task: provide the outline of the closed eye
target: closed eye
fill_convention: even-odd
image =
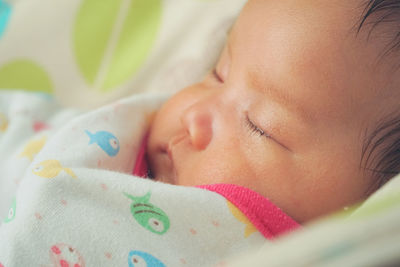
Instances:
[[[246,124],[251,132],[254,133],[259,134],[257,135],[263,136],[267,138],[271,138],[271,136],[262,129],[255,124],[255,123],[251,121],[248,115],[246,115]]]
[[[246,115],[246,125],[247,125],[250,132],[256,134],[257,134],[261,137],[263,137],[269,140],[272,140],[287,150],[291,151],[292,150],[285,145],[280,142],[268,133],[261,128],[256,125],[249,117],[247,113]]]

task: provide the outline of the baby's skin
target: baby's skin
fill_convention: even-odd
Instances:
[[[155,118],[150,131],[147,151],[150,168],[156,180],[177,185],[192,186],[205,184],[226,183],[245,186],[268,198],[294,219],[302,223],[365,199],[373,182],[373,176],[362,168],[360,163],[365,134],[386,115],[395,110],[400,102],[400,96],[395,86],[400,84],[400,76],[393,71],[391,59],[378,60],[384,47],[378,38],[367,40],[368,29],[357,34],[355,29],[363,11],[362,1],[290,0],[271,1],[265,0],[250,0],[245,6],[229,35],[226,45],[214,69],[201,81],[182,90],[165,103]]]

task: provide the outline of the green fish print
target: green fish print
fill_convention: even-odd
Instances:
[[[149,198],[150,200],[151,193],[149,192],[145,195],[141,197],[135,197],[128,194],[124,192],[125,196],[132,200],[133,202],[131,205],[131,212],[136,221],[145,228],[154,233],[161,235],[167,232],[170,226],[169,218],[161,209],[149,203]]]

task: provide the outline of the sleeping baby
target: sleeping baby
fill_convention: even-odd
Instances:
[[[400,102],[397,44],[390,36],[396,36],[397,30],[394,20],[400,11],[384,1],[378,5],[373,1],[282,1],[250,0],[245,6],[230,33],[225,47],[214,69],[200,82],[184,89],[167,100],[168,96],[156,94],[135,95],[86,113],[59,108],[52,99],[42,95],[5,91],[0,94],[0,114],[3,122],[0,131],[1,164],[0,189],[14,194],[11,198],[0,200],[10,205],[0,230],[0,266],[210,266],[223,265],[225,259],[296,230],[311,220],[361,202],[399,172]]]
[[[398,66],[400,58],[395,52],[400,47],[400,43],[391,43],[391,33],[397,34],[400,21],[392,22],[376,3],[368,6],[374,14],[362,24],[371,24],[375,27],[357,28],[364,6],[362,1],[275,1],[255,0],[248,2],[232,30],[222,54],[214,70],[201,82],[186,88],[172,98],[162,107],[151,128],[148,149],[150,168],[156,180],[179,185],[198,185],[220,183],[231,183],[247,187],[267,197],[299,223],[303,223],[322,215],[361,201],[399,171],[400,103],[400,77]],[[397,19],[400,15],[400,7],[398,3],[396,8],[389,6],[390,15]],[[374,23],[381,18],[385,18],[381,23]]]

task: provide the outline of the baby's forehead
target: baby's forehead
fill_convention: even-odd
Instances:
[[[361,19],[366,6],[363,1],[302,1],[293,1],[285,0],[277,1],[251,0],[244,8],[228,39],[231,44],[234,64],[240,63],[242,71],[257,72],[262,82],[258,82],[263,88],[277,88],[282,91],[290,89],[290,94],[307,101],[301,101],[306,106],[314,107],[315,112],[323,111],[327,114],[341,115],[339,113],[358,113],[364,115],[367,120],[370,112],[379,108],[385,101],[385,97],[394,91],[382,87],[394,76],[389,74],[387,62],[381,62],[377,60],[384,46],[376,40],[368,41],[368,32],[357,32],[357,26]]]

